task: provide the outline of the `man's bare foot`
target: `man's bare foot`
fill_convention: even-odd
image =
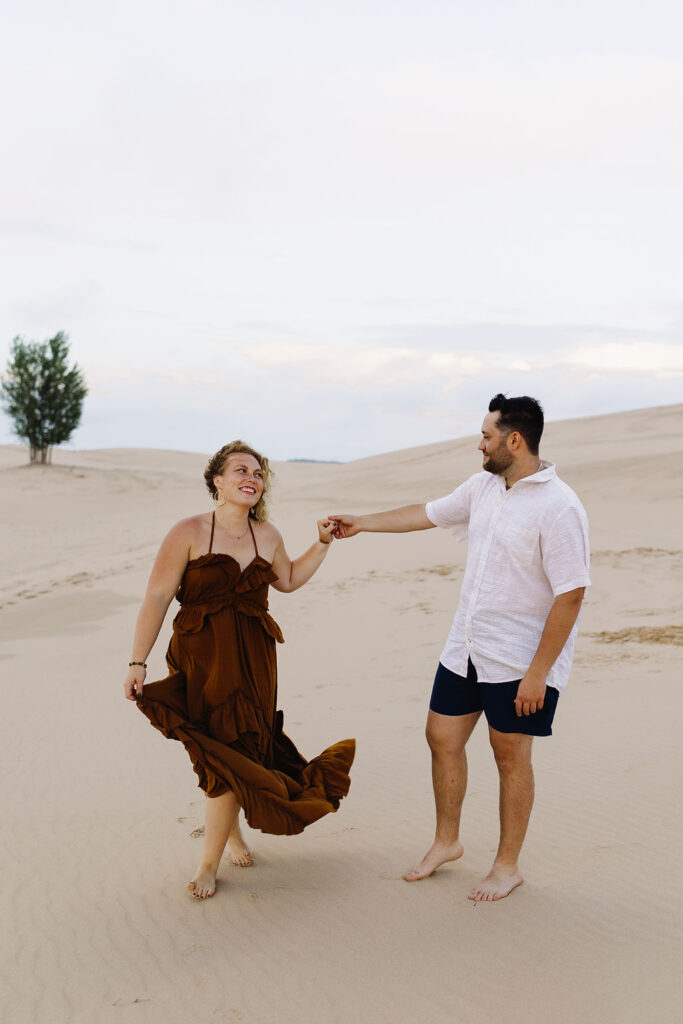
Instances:
[[[441,843],[435,841],[433,845],[419,864],[415,867],[409,869],[402,877],[407,881],[416,881],[430,876],[438,867],[447,862],[459,859],[463,854],[464,850],[462,845],[459,841],[449,845]]]
[[[471,891],[468,898],[475,901],[496,901],[508,896],[515,888],[522,884],[523,879],[517,869],[509,869],[494,865],[488,876]]]
[[[187,883],[187,887],[193,897],[197,899],[206,899],[214,895],[216,887],[216,871],[210,867],[205,865],[200,865],[193,879]]]
[[[247,867],[252,865],[253,861],[253,855],[247,846],[238,825],[231,832],[228,839],[231,860],[234,866]]]

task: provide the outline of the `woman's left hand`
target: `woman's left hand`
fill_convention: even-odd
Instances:
[[[329,519],[322,519],[317,522],[317,524],[319,535],[319,540],[326,545],[331,543],[334,538],[334,531],[337,524]]]

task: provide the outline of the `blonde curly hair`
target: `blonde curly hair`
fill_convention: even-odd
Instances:
[[[263,490],[258,502],[249,510],[249,515],[258,522],[265,522],[268,517],[267,505],[272,481],[274,474],[269,465],[268,459],[241,440],[236,440],[224,446],[209,459],[204,472],[204,480],[211,496],[215,500],[218,494],[213,477],[221,474],[224,470],[230,455],[235,454],[248,454],[257,460],[261,468],[263,481]]]

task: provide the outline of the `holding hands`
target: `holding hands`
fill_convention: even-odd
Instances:
[[[336,539],[346,539],[356,535],[361,531],[357,521],[358,517],[351,515],[331,515],[329,519],[333,528],[333,534]]]
[[[327,545],[330,544],[336,535],[336,523],[327,518],[327,519],[318,520],[317,525],[320,542]]]

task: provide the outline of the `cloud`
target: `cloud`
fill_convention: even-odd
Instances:
[[[640,341],[612,342],[590,345],[582,344],[550,361],[548,365],[559,364],[600,376],[627,375],[636,375],[640,377],[663,378],[683,376],[683,343],[665,343],[648,340]]]
[[[370,388],[378,393],[425,381],[439,379],[448,387],[458,386],[468,378],[483,373],[487,365],[482,359],[469,354],[419,348],[383,346],[367,346],[266,344],[234,347],[247,359],[264,370],[284,369],[298,375],[306,386],[313,388],[332,382],[336,388]]]
[[[635,340],[603,340],[604,331],[595,332],[600,340],[592,342],[569,341],[572,331],[558,328],[564,344],[552,345],[554,327],[538,328],[546,337],[546,348],[537,349],[534,337],[526,348],[520,341],[524,327],[500,325],[486,348],[467,346],[453,329],[454,340],[449,350],[444,339],[434,348],[429,344],[396,346],[389,344],[360,346],[293,344],[234,345],[235,350],[263,372],[282,371],[297,379],[303,388],[368,389],[380,394],[431,381],[439,392],[461,387],[476,378],[490,378],[497,372],[543,376],[558,371],[568,370],[578,375],[637,375],[654,379],[683,375],[683,342],[663,341],[646,338]],[[511,347],[520,354],[509,359]],[[476,337],[477,329],[478,325],[472,328],[472,335]]]

